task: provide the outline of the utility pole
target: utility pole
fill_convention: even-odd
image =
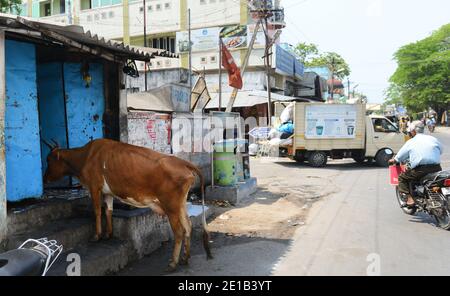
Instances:
[[[146,4],[146,0],[143,0],[143,14],[144,32],[144,46],[146,49],[147,45],[147,30],[146,25],[147,27],[146,16],[147,9]],[[144,65],[144,80],[145,90],[147,93],[148,88],[147,75],[147,62],[145,62]]]
[[[271,82],[271,67],[272,48],[273,42],[269,34],[269,23],[268,19],[272,16],[277,12],[282,11],[281,9],[269,9],[268,2],[269,1],[265,1],[264,8],[254,9],[250,11],[253,13],[257,13],[259,20],[263,25],[265,36],[265,55],[264,57],[265,61],[266,73],[267,95],[267,105],[268,109],[267,113],[268,117],[268,126],[271,126],[272,109]]]
[[[266,13],[264,20],[266,30],[265,33],[265,37],[266,43],[265,47],[266,69],[266,73],[267,79],[266,77],[267,85],[267,93],[268,101],[267,99],[268,109],[268,125],[270,128],[271,124],[272,111],[271,88],[271,81],[270,77],[271,73],[271,57],[272,53],[270,49],[271,49],[271,44],[269,35],[268,20],[268,16]],[[266,3],[266,11],[267,9],[267,1]]]
[[[348,99],[350,99],[350,82],[349,77],[347,82],[348,84]]]
[[[219,95],[219,102],[218,111],[221,111],[222,103],[222,41],[219,33],[219,89],[218,87]]]
[[[189,51],[189,84],[190,92],[192,92],[192,51],[191,32],[191,10],[189,7],[188,12],[188,33]]]
[[[331,81],[331,100],[333,103],[334,99],[334,80],[335,64],[334,66],[335,62],[335,58],[334,57],[332,58],[331,69],[332,74]]]

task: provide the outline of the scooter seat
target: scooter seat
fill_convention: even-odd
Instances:
[[[45,264],[45,256],[37,251],[32,250],[28,249],[16,249],[0,254],[0,276],[30,276],[41,275]]]

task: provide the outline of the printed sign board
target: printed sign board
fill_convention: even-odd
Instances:
[[[192,52],[196,52],[214,50],[218,50],[219,46],[218,44],[220,28],[216,27],[212,28],[205,28],[191,31]],[[187,31],[176,32],[177,53],[182,53],[189,51],[189,37]]]
[[[307,139],[354,139],[356,134],[356,125],[357,109],[356,105],[312,105],[310,106],[306,106],[305,113],[306,126],[305,137]]]

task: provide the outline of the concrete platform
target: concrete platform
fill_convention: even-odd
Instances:
[[[234,186],[227,187],[213,186],[206,187],[205,198],[207,200],[221,200],[230,202],[232,204],[238,204],[242,200],[246,198],[252,194],[256,192],[257,186],[257,178],[251,178],[246,180],[246,182],[241,182]]]

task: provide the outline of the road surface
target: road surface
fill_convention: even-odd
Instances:
[[[450,232],[442,230],[434,226],[434,220],[423,214],[412,217],[403,214],[399,208],[392,187],[388,185],[388,174],[386,169],[365,169],[343,170],[336,180],[342,189],[337,193],[315,205],[309,214],[306,226],[298,230],[288,251],[274,269],[273,275],[440,275],[450,275]],[[442,164],[444,169],[450,169],[450,134],[447,129],[435,134],[445,146]]]

